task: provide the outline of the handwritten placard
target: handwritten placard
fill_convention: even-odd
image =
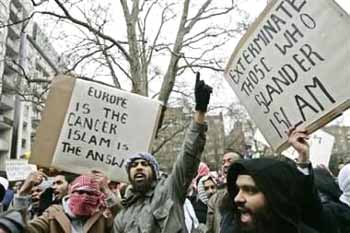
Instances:
[[[327,133],[322,130],[319,130],[310,135],[310,140],[309,138],[308,142],[310,146],[310,161],[312,162],[313,166],[322,165],[328,167],[332,152],[333,146],[335,141],[335,137]],[[298,156],[298,154],[294,148],[291,147],[281,153],[284,155],[292,159],[296,159]]]
[[[15,159],[11,160],[6,160],[5,163],[5,168],[7,177],[9,181],[14,181],[27,179],[25,178],[32,172],[37,170],[37,169],[36,165],[30,164],[28,164],[28,161],[23,159]]]
[[[62,118],[61,123],[52,152],[50,165],[57,168],[76,173],[82,173],[94,170],[100,170],[114,180],[124,181],[128,180],[125,168],[127,158],[133,153],[141,151],[149,151],[157,124],[161,107],[161,103],[142,96],[123,91],[104,85],[79,79],[76,79],[73,84],[69,81],[70,85],[74,85],[67,105],[58,109],[51,108],[50,116],[60,111],[64,111],[65,113]],[[48,135],[52,129],[42,129]],[[56,91],[56,98],[60,98],[60,92]],[[67,81],[67,78],[61,78],[61,82]],[[59,88],[62,92],[64,88]],[[48,104],[56,102],[52,101]]]
[[[350,18],[333,0],[322,0],[312,1],[300,0],[292,1],[272,0],[264,11],[254,23],[239,43],[229,61],[225,71],[225,77],[240,100],[244,105],[262,133],[271,146],[278,151],[283,151],[287,146],[287,132],[289,127],[301,125],[311,133],[336,117],[350,106],[349,94],[350,86],[350,68],[349,64],[350,56]]]

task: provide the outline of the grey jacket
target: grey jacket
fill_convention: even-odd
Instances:
[[[182,150],[178,156],[171,173],[168,178],[162,178],[155,184],[153,189],[144,195],[133,193],[126,198],[125,207],[115,218],[114,231],[116,233],[170,233],[187,232],[184,217],[183,206],[185,201],[187,190],[191,182],[197,171],[202,153],[205,143],[205,134],[207,126],[203,124],[199,124],[192,122],[186,137]]]

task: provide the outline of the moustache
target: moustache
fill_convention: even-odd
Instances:
[[[235,209],[236,213],[241,214],[249,214],[253,215],[254,213],[250,208],[246,207],[243,205],[237,205]]]

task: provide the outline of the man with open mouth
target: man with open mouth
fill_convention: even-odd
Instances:
[[[183,208],[188,188],[198,168],[204,147],[207,127],[205,123],[205,116],[212,88],[200,80],[199,73],[197,73],[195,88],[196,110],[192,123],[188,130],[183,147],[176,160],[172,172],[167,178],[159,175],[159,166],[153,155],[143,152],[132,155],[127,161],[126,168],[131,186],[128,190],[123,201],[124,208],[115,218],[114,233],[141,232],[146,233],[187,232],[185,225]]]
[[[244,160],[240,160],[231,165],[228,171],[227,182],[228,193],[229,193],[228,201],[234,204],[230,215],[226,215],[223,220],[221,232],[248,233],[313,233],[322,232],[317,225],[322,226],[321,220],[322,206],[317,194],[313,181],[313,176],[311,164],[309,161],[308,152],[309,147],[307,143],[308,136],[305,130],[292,128],[289,133],[289,141],[298,152],[299,156],[296,162],[287,160],[281,161],[275,158],[267,158]]]

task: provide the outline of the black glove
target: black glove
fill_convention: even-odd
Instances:
[[[196,101],[195,110],[198,111],[207,112],[207,107],[209,103],[210,97],[211,92],[212,94],[212,86],[211,88],[208,84],[207,86],[203,80],[200,80],[200,74],[198,71],[196,74],[195,93],[195,103]]]

